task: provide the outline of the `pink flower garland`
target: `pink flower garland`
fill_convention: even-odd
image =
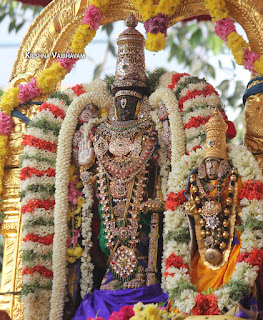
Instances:
[[[5,135],[9,135],[13,126],[13,122],[12,118],[3,112],[0,111],[0,134]]]
[[[72,57],[72,58],[70,57],[66,57],[68,58],[61,58],[56,61],[68,72],[66,73],[68,73],[72,72],[71,71],[78,59]],[[67,55],[70,55],[71,53],[71,51],[67,51]]]
[[[93,5],[90,5],[87,10],[86,9],[85,15],[82,21],[82,24],[88,24],[90,27],[90,29],[98,29],[100,24],[100,20],[103,18],[103,14],[100,12],[98,8]]]
[[[24,84],[21,84],[17,87],[19,87],[19,91],[18,98],[20,99],[20,103],[23,104],[35,97],[39,96],[41,94],[41,90],[37,87],[36,77],[32,77],[30,81],[28,83]]]
[[[257,54],[252,52],[248,49],[244,49],[244,65],[245,69],[247,69],[255,73],[255,70],[253,69],[253,65],[256,60],[260,57],[260,54]]]
[[[215,34],[219,36],[222,40],[226,42],[228,40],[227,37],[231,32],[236,32],[236,29],[233,21],[231,18],[227,18],[225,19],[221,19],[217,21],[216,20],[215,27]]]
[[[169,21],[169,17],[166,15],[159,13],[158,15],[145,21],[144,24],[145,29],[146,33],[158,34],[160,32],[165,34],[165,36],[167,36],[167,32]]]
[[[219,36],[224,42],[227,42],[228,38],[227,38],[230,33],[235,32],[236,32],[236,28],[235,27],[234,22],[231,18],[227,18],[225,19],[221,19],[215,22],[215,34]],[[260,57],[260,54],[253,53],[253,52],[248,49],[244,49],[244,68],[251,71],[255,74],[255,70],[253,69],[253,65],[256,60]]]

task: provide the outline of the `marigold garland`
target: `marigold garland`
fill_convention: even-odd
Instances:
[[[166,44],[167,30],[169,21],[169,17],[173,15],[177,8],[180,3],[180,0],[160,0],[158,4],[154,4],[153,0],[142,1],[140,0],[130,0],[143,18],[145,28],[147,35],[146,43],[145,48],[150,51],[159,51],[164,49]]]

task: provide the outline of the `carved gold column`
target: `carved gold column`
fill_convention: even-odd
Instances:
[[[4,237],[4,248],[3,267],[0,294],[0,310],[5,310],[10,316],[12,320],[23,320],[23,306],[20,300],[22,281],[21,254],[22,252],[22,228],[21,221],[20,198],[20,180],[19,175],[20,171],[19,166],[20,159],[23,149],[21,144],[22,142],[22,138],[26,131],[26,124],[17,118],[13,118],[15,125],[13,129],[9,140],[5,171],[3,183],[3,193],[2,197],[1,210],[4,214],[5,218],[1,227],[0,231]],[[30,118],[37,111],[37,106],[32,105],[27,108],[20,109],[20,111]]]

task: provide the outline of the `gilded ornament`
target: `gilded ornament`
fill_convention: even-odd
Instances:
[[[225,242],[221,242],[220,245],[220,249],[222,249],[222,250],[226,248],[226,243]]]
[[[220,251],[216,249],[210,249],[212,248],[205,250],[205,255],[204,255],[207,262],[213,264],[211,265],[215,265],[218,264],[222,256],[221,252]]]

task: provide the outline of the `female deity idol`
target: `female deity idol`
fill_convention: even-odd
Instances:
[[[169,292],[169,304],[172,310],[191,315],[207,315],[234,314],[244,317],[257,317],[258,312],[253,293],[261,291],[255,289],[259,282],[258,272],[260,272],[263,256],[263,233],[260,225],[263,218],[262,199],[263,176],[257,162],[245,146],[226,145],[226,139],[234,136],[233,124],[228,121],[218,95],[214,88],[203,79],[199,79],[188,74],[168,73],[161,80],[160,86],[150,97],[150,102],[156,111],[155,120],[161,143],[166,147],[166,152],[171,161],[171,171],[168,177],[168,189],[164,217],[163,287]],[[166,129],[169,124],[170,130]]]
[[[239,200],[239,195],[242,187],[241,180],[238,176],[237,170],[229,163],[227,154],[226,135],[227,125],[216,108],[214,115],[205,126],[206,132],[205,158],[201,165],[191,173],[189,183],[186,192],[188,200],[186,204],[186,210],[190,218],[191,223],[194,227],[194,233],[197,241],[197,245],[193,245],[192,256],[192,281],[197,287],[198,291],[205,291],[209,288],[215,289],[228,281],[231,275],[240,250],[240,240],[239,233],[233,231],[236,223],[240,225],[240,220],[238,216]]]

